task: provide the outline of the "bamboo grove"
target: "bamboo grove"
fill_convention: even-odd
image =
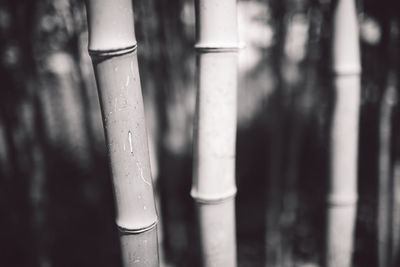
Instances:
[[[87,1],[89,32],[89,51],[92,57],[99,93],[112,173],[117,212],[117,225],[120,233],[124,266],[158,266],[157,232],[157,216],[155,208],[144,118],[144,112],[136,54],[137,47],[133,23],[133,10],[130,1],[120,0],[112,4],[105,1]],[[196,203],[201,255],[203,266],[236,266],[237,259],[236,252],[235,205],[234,197],[236,193],[235,178],[235,158],[237,99],[237,59],[239,44],[237,27],[237,0],[212,1],[208,0],[197,0],[195,4],[196,18],[197,85],[193,156],[194,160],[192,189],[191,194]],[[360,92],[360,70],[359,34],[355,2],[351,0],[338,0],[333,7],[331,69],[335,101],[330,136],[329,178],[327,200],[325,259],[324,266],[352,266],[357,200],[357,163]],[[387,248],[379,246],[379,266],[388,266],[384,254]],[[383,245],[388,231],[383,227],[378,229],[379,239]],[[382,197],[386,191],[381,191]]]
[[[39,0],[34,3],[0,3],[0,73],[4,86],[0,99],[0,194],[2,198],[0,227],[10,231],[0,231],[0,244],[6,263],[0,258],[0,266],[100,266],[173,267],[177,266],[210,267],[262,266],[395,267],[400,263],[400,210],[399,67],[400,14],[394,0],[376,3],[371,0],[291,0],[287,1],[189,0],[170,1],[164,0],[133,1],[129,0]]]
[[[144,119],[144,113],[136,51],[137,47],[133,23],[133,10],[130,0],[119,0],[112,3],[105,1],[87,1],[87,8],[89,31],[89,51],[93,61],[99,93],[112,174],[117,212],[116,221],[120,234],[124,266],[159,266],[156,228],[157,222]],[[195,4],[196,18],[197,85],[193,156],[194,160],[192,189],[191,194],[196,204],[201,253],[203,266],[237,266],[235,215],[235,158],[237,99],[237,57],[239,49],[236,0],[213,1],[209,0],[197,0]],[[352,266],[357,198],[357,160],[360,94],[360,67],[359,36],[355,2],[351,0],[340,0],[335,3],[332,24],[332,83],[335,98],[330,137],[330,161],[327,201],[325,266]],[[380,266],[387,266],[381,257]]]

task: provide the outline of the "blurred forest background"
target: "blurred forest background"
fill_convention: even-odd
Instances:
[[[99,104],[91,62],[87,52],[87,28],[84,4],[82,0],[0,0],[0,265],[24,267],[121,266],[118,235],[114,222],[114,205]],[[329,60],[331,0],[249,0],[238,2],[240,37],[247,47],[240,52],[239,71],[237,150],[237,225],[239,266],[273,266],[270,262],[281,263],[277,266],[318,266],[322,263],[327,172],[328,135],[333,101],[329,75]],[[189,195],[192,171],[192,131],[195,97],[194,0],[134,0],[139,63],[150,144],[153,176],[158,196],[164,266],[196,266],[197,251],[193,202]],[[377,189],[380,176],[394,177],[394,181],[400,181],[399,105],[398,100],[400,32],[399,24],[400,4],[393,0],[359,0],[357,4],[360,26],[360,42],[362,50],[362,88],[359,154],[359,193],[354,260],[356,266],[377,266]]]

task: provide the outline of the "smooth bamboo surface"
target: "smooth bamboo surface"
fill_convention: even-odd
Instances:
[[[333,113],[330,143],[330,172],[327,216],[325,266],[332,267],[343,267],[352,266],[352,259],[354,243],[357,196],[357,176],[358,142],[359,113],[360,97],[360,61],[358,25],[354,0],[338,0],[334,13],[332,58],[334,75],[333,80],[333,86],[335,94],[335,102]]]
[[[236,0],[221,0],[217,1],[213,0],[195,0],[196,8],[195,6],[196,16],[196,43],[195,47],[198,49],[214,50],[216,52],[230,49],[236,51],[238,47],[237,9],[237,5]]]
[[[154,249],[154,244],[157,244],[157,227],[153,227],[148,231],[144,232],[141,234],[136,234],[124,233],[120,232],[120,237],[122,256],[122,260],[123,266],[136,267],[148,267],[159,266],[158,251]]]
[[[125,229],[139,231],[152,225],[157,221],[150,168],[144,113],[137,61],[136,51],[127,54],[101,59],[96,58],[93,63],[97,80],[105,130],[117,208],[117,217],[116,222],[119,227]]]
[[[197,0],[196,5],[196,40],[198,80],[197,88],[196,117],[194,132],[194,165],[191,195],[195,199],[198,215],[203,266],[208,267],[226,266],[235,267],[237,263],[236,248],[235,203],[234,198],[236,194],[235,171],[235,163],[237,91],[237,55],[238,45],[236,0]]]
[[[126,49],[137,45],[135,34],[133,20],[133,12],[132,1],[126,0],[116,0],[112,1],[106,0],[85,0],[86,6],[88,22],[89,40],[89,51],[103,55],[107,52],[111,52],[111,54],[117,54],[124,53],[125,48]]]
[[[236,192],[235,175],[235,154],[236,132],[236,91],[237,83],[236,79],[237,71],[237,52],[229,52],[227,53],[211,53],[199,54],[197,59],[198,63],[199,79],[197,101],[197,122],[195,127],[194,166],[194,174],[191,195],[196,199],[203,201],[217,201],[234,196]]]
[[[122,256],[124,266],[158,267],[157,216],[153,190],[147,137],[142,94],[138,66],[132,4],[130,0],[118,0],[114,1],[100,0],[86,0],[89,29],[89,52],[92,58],[99,95],[109,159],[112,175],[114,194],[116,205],[116,223],[120,232]]]
[[[235,198],[229,198],[228,200],[224,201],[217,205],[213,204],[209,205],[201,203],[196,203],[198,212],[200,229],[201,247],[203,266],[236,266],[236,244],[235,221]]]

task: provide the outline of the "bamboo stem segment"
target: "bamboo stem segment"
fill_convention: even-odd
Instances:
[[[193,180],[191,194],[196,202],[199,220],[203,265],[207,267],[216,266],[236,266],[235,208],[234,197],[236,193],[235,174],[236,117],[237,87],[237,55],[238,45],[236,0],[196,0],[196,40],[198,80],[198,86],[196,108],[196,120],[194,130],[194,161]]]
[[[396,99],[396,91],[395,78],[393,72],[389,70],[388,80],[388,84],[383,93],[380,108],[379,133],[379,150],[378,167],[379,173],[378,196],[377,216],[378,256],[378,266],[381,267],[391,266],[392,256],[392,246],[391,242],[393,237],[397,234],[392,228],[395,217],[394,200],[396,196],[394,193],[396,189],[395,182],[395,177],[391,170],[392,166],[391,151],[392,144],[391,139],[392,125],[393,99]]]
[[[328,201],[326,240],[326,266],[331,267],[336,266],[344,267],[352,265],[352,258],[357,198],[357,165],[360,88],[360,56],[358,35],[358,27],[356,11],[354,0],[339,0],[334,12],[332,57],[334,76],[334,87],[336,99],[334,107],[330,143],[330,172]]]
[[[116,223],[120,231],[121,246],[124,266],[158,266],[157,230],[156,232],[157,216],[155,206],[145,123],[143,102],[138,67],[132,3],[128,0],[109,1],[105,0],[86,0],[89,29],[89,52],[92,58],[99,95],[111,169],[116,207]]]

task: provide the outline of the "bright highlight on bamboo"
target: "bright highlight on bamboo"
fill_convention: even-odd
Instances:
[[[132,3],[131,0],[86,0],[89,30],[89,52],[92,58],[100,100],[110,163],[116,204],[116,221],[120,234],[123,266],[158,266],[157,232],[156,228],[157,220],[152,183],[142,95],[138,67]]]
[[[236,118],[237,86],[237,54],[238,50],[237,11],[236,0],[196,0],[196,42],[198,73],[198,87],[196,109],[196,120],[194,132],[195,137],[194,154],[194,169],[191,195],[196,201],[199,221],[203,266],[207,267],[214,266],[236,266],[235,198],[236,193],[235,172]]]
[[[330,144],[330,173],[328,203],[326,242],[326,267],[344,267],[352,265],[352,259],[357,197],[357,164],[360,88],[360,65],[359,34],[356,9],[354,0],[338,0],[335,8],[333,20],[333,35],[332,58],[334,78],[333,79],[335,95],[335,102],[333,114]]]

